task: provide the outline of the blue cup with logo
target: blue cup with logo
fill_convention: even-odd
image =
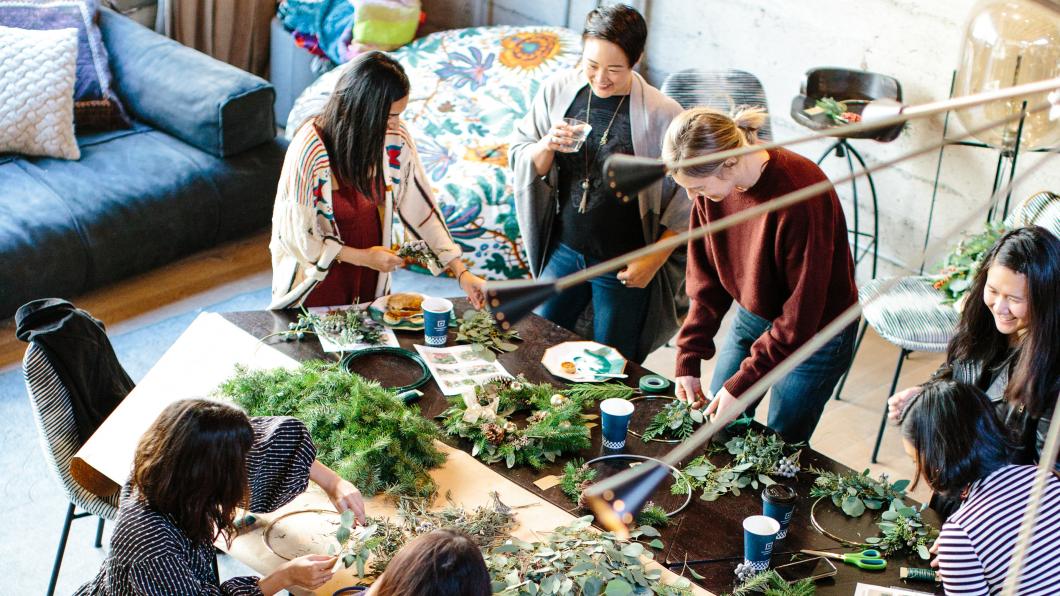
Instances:
[[[443,298],[430,297],[423,300],[422,305],[424,323],[425,343],[429,346],[444,346],[447,341],[450,321],[453,315],[453,305],[451,301]]]
[[[797,499],[797,494],[793,487],[780,484],[775,484],[765,488],[762,492],[763,514],[778,521],[781,527],[775,539],[780,540],[786,537],[789,525]]]
[[[765,571],[769,566],[774,544],[777,534],[780,530],[780,523],[771,517],[763,515],[756,515],[745,518],[743,522],[744,536],[744,565],[756,572]]]
[[[621,449],[625,447],[627,433],[630,419],[635,407],[629,400],[618,398],[609,398],[600,403],[603,446],[608,449]]]

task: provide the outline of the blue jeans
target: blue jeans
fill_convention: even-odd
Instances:
[[[767,421],[767,425],[789,442],[808,442],[839,379],[849,366],[853,357],[853,346],[856,336],[857,322],[837,335],[772,387]],[[718,352],[710,387],[712,392],[717,393],[729,378],[738,371],[743,360],[750,357],[752,343],[771,328],[773,323],[738,306],[724,345]],[[757,406],[757,402],[746,411],[752,417]]]
[[[639,362],[645,355],[637,354],[637,347],[642,333],[648,300],[648,291],[644,288],[628,288],[618,280],[615,273],[609,273],[595,278],[586,283],[571,288],[548,300],[534,312],[573,332],[580,315],[591,301],[593,308],[593,340],[615,348],[627,358]],[[601,261],[582,254],[559,242],[553,250],[540,278],[558,278],[587,268]]]

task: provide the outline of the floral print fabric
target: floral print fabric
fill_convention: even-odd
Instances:
[[[580,39],[574,31],[558,28],[477,27],[433,33],[391,53],[404,66],[412,85],[409,105],[402,117],[417,144],[420,157],[453,238],[463,249],[465,262],[477,274],[489,279],[527,278],[529,271],[516,219],[508,162],[508,139],[518,121],[527,113],[541,83],[554,72],[573,67],[580,57]],[[318,79],[298,99],[289,117],[287,131],[290,136],[300,123],[319,112],[343,72],[341,66]]]

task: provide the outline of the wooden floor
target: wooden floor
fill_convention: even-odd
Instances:
[[[152,272],[71,300],[105,322],[110,333],[120,333],[191,309],[216,303],[237,294],[269,285],[270,268],[267,232],[201,253]],[[813,448],[855,469],[872,468],[874,475],[886,471],[893,479],[913,477],[912,465],[902,449],[897,429],[890,425],[886,430],[878,464],[870,466],[869,460],[898,356],[898,348],[881,339],[870,328],[856,358],[841,401],[830,401],[812,440]],[[899,389],[926,380],[942,361],[942,354],[913,353],[904,364]],[[12,319],[0,323],[0,370],[18,365],[26,345],[14,338]],[[675,349],[666,346],[652,354],[646,362],[647,367],[672,378],[675,364]],[[927,497],[927,489],[921,486],[913,495],[921,501]],[[703,368],[704,379],[710,379],[712,365],[709,361]],[[758,410],[760,419],[766,410],[764,403]]]

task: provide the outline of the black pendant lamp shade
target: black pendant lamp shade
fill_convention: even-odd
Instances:
[[[605,180],[609,188],[624,202],[628,202],[637,196],[639,191],[651,185],[665,176],[667,169],[665,162],[655,159],[623,154],[613,154],[605,160],[604,169]]]
[[[486,302],[502,329],[508,330],[513,325],[528,314],[535,308],[557,292],[556,282],[552,280],[535,280],[488,282],[486,286]]]
[[[590,508],[602,526],[622,538],[629,538],[629,527],[634,526],[635,517],[659,486],[671,473],[671,469],[659,462],[645,462],[589,487],[585,492]]]

